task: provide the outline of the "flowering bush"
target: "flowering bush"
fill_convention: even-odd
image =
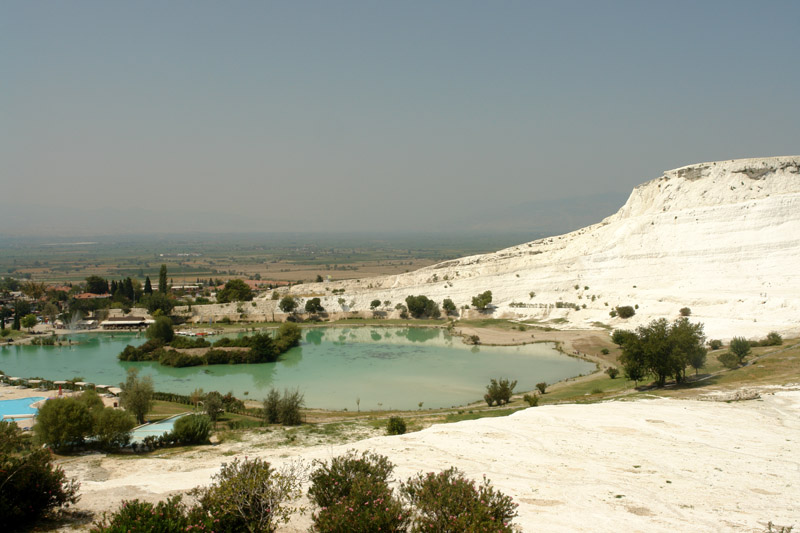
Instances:
[[[353,450],[349,450],[346,454],[334,458],[329,463],[317,461],[318,468],[310,475],[311,486],[308,492],[312,500],[320,507],[328,507],[348,496],[355,481],[364,478],[372,480],[376,486],[381,485],[388,485],[388,480],[395,466],[384,456],[364,451],[360,456]]]
[[[91,533],[132,533],[137,532],[172,533],[185,532],[191,525],[185,513],[185,507],[179,495],[154,504],[137,500],[124,501],[114,513],[104,513],[103,518],[92,527]],[[202,525],[195,527],[200,531],[207,530]]]
[[[406,532],[408,523],[409,514],[405,507],[398,499],[394,497],[392,489],[386,484],[374,478],[364,476],[353,481],[350,485],[349,493],[328,506],[322,508],[312,516],[314,531],[325,532],[360,533],[369,533],[378,531],[395,532]]]
[[[482,484],[478,485],[464,477],[464,473],[452,467],[439,473],[419,474],[401,485],[401,492],[415,508],[414,526],[411,531],[429,531],[444,532],[448,531],[469,532],[512,532],[511,520],[517,516],[516,505],[510,497],[494,490],[485,478]]]
[[[309,495],[320,508],[312,517],[314,530],[324,532],[365,532],[380,531],[401,532],[407,529],[408,513],[404,506],[394,495],[388,484],[389,476],[395,466],[384,456],[363,451],[360,456],[352,450],[343,455],[332,459],[330,463],[318,462],[319,468],[312,473]]]

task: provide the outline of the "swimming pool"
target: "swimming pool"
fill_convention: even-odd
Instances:
[[[37,413],[38,409],[32,406],[35,403],[45,399],[45,397],[29,397],[31,398],[26,398],[10,400],[4,400],[0,401],[0,419],[4,419],[6,416],[19,415],[32,415]]]
[[[142,443],[146,437],[151,436],[158,437],[172,431],[175,421],[187,414],[181,414],[158,422],[141,426],[133,430],[131,434],[131,444],[136,443]]]

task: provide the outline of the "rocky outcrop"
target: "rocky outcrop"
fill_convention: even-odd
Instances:
[[[538,320],[559,327],[633,327],[657,317],[677,318],[680,308],[690,307],[693,319],[704,322],[709,337],[758,336],[774,329],[785,334],[799,333],[797,317],[800,308],[800,186],[800,156],[710,162],[675,169],[635,188],[620,211],[599,223],[567,234],[537,240],[492,253],[448,261],[405,274],[333,283],[306,284],[290,289],[295,296],[319,296],[329,311],[368,311],[371,300],[390,301],[387,311],[411,294],[423,294],[437,301],[450,297],[459,308],[470,303],[472,296],[489,289],[494,295],[492,316]],[[610,309],[626,305],[637,307],[637,315],[626,320],[609,316]],[[344,294],[333,295],[333,289],[344,289]]]

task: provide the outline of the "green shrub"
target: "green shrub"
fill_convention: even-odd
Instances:
[[[208,416],[196,414],[184,416],[175,421],[172,432],[172,438],[178,443],[187,445],[192,444],[203,444],[208,442],[209,437],[211,430],[211,420]]]
[[[708,342],[709,346],[712,350],[716,350],[720,349],[723,345],[722,341],[717,339],[713,339]]]
[[[309,496],[319,509],[312,517],[314,531],[324,532],[339,532],[406,531],[409,513],[401,502],[393,495],[393,491],[387,484],[394,466],[386,457],[368,452],[363,452],[360,456],[351,450],[344,455],[334,458],[329,462],[317,462],[318,467],[311,475],[311,486],[308,492]]]
[[[619,374],[619,369],[616,367],[608,367],[605,372],[611,379],[615,379]]]
[[[745,357],[750,354],[751,349],[751,345],[749,341],[742,337],[735,337],[730,340],[729,348],[730,352],[736,356],[740,365],[744,362]]]
[[[610,352],[611,351],[607,348],[603,348],[602,347],[601,352],[604,355],[608,355]]]
[[[493,489],[489,481],[484,478],[484,482],[476,487],[475,482],[467,479],[464,474],[452,467],[440,473],[419,474],[401,485],[401,492],[414,507],[414,531],[465,532],[487,531],[509,533],[513,531],[512,521],[517,515],[517,506],[510,497]]]
[[[166,343],[170,343],[174,337],[174,333],[172,321],[167,316],[161,316],[156,318],[155,323],[154,323],[148,327],[145,333],[146,337],[151,340],[157,340]]]
[[[200,504],[189,513],[191,521],[206,523],[213,531],[236,532],[244,531],[261,532],[274,532],[279,523],[286,523],[295,509],[286,503],[299,497],[299,481],[295,472],[291,470],[276,472],[269,463],[258,458],[241,460],[237,458],[231,463],[223,465],[220,472],[213,477],[214,483],[207,487],[196,489],[192,492]]]
[[[510,400],[517,382],[516,380],[510,381],[505,378],[496,379],[492,378],[486,388],[488,392],[484,395],[484,399],[490,408],[494,402],[498,405],[508,404]]]
[[[547,383],[545,382],[541,382],[536,384],[536,388],[538,389],[541,394],[545,394],[547,386]]]
[[[308,493],[313,502],[321,508],[329,507],[341,499],[348,497],[355,481],[361,478],[368,478],[379,484],[388,484],[389,477],[395,466],[384,456],[366,451],[359,456],[355,450],[350,450],[343,455],[333,458],[330,462],[314,461],[318,468],[312,472],[310,478],[311,484]]]
[[[616,309],[617,315],[621,318],[626,319],[631,317],[635,315],[635,309],[630,306],[617,306]]]
[[[280,423],[287,426],[293,426],[302,424],[302,415],[301,410],[304,404],[304,395],[297,389],[290,391],[286,388],[282,397],[278,407]]]
[[[142,532],[177,533],[187,531],[190,523],[186,515],[186,509],[179,494],[156,504],[137,500],[123,501],[117,510],[111,513],[104,513],[101,519],[93,524],[90,533],[117,533]]]
[[[530,407],[533,407],[538,406],[539,402],[539,396],[535,394],[525,394],[523,397],[523,401],[527,403]]]
[[[773,331],[768,334],[767,336],[761,343],[762,346],[778,346],[783,344],[782,336],[778,333]]]
[[[491,291],[488,290],[472,298],[472,304],[476,309],[481,310],[485,310],[487,306],[491,303],[493,298]]]
[[[92,412],[93,424],[92,433],[96,440],[97,445],[104,449],[109,449],[127,446],[130,441],[131,431],[136,424],[135,418],[128,412],[112,408],[107,408],[101,407]]]
[[[687,307],[684,307],[680,309],[680,315],[684,317],[687,317],[691,315],[691,309]]]
[[[740,363],[739,357],[735,354],[730,352],[725,352],[727,353],[720,354],[717,358],[719,362],[723,364],[726,368],[730,369],[734,369],[739,367]]]
[[[279,406],[280,402],[280,394],[276,389],[272,388],[269,392],[263,403],[264,415],[265,421],[270,424],[276,424],[280,422]]]
[[[39,443],[45,444],[56,450],[71,448],[82,445],[86,437],[91,434],[93,426],[92,416],[86,404],[75,398],[61,398],[47,400],[39,410],[34,428],[34,433]]]
[[[405,433],[407,428],[405,421],[400,417],[394,416],[389,418],[387,425],[387,435],[401,435]]]
[[[0,514],[5,530],[13,530],[23,527],[40,517],[49,510],[73,504],[78,500],[79,484],[74,480],[67,479],[62,469],[53,465],[53,456],[49,450],[32,446],[31,440],[25,436],[15,423],[0,421]]]
[[[394,532],[406,532],[409,520],[409,512],[400,500],[395,497],[391,488],[384,483],[368,477],[359,477],[353,482],[347,496],[335,501],[330,505],[322,508],[312,515],[312,530],[317,532],[370,533],[379,531]]]
[[[436,319],[441,316],[441,312],[437,303],[423,295],[416,296],[410,295],[405,299],[408,310],[413,318],[432,318]]]

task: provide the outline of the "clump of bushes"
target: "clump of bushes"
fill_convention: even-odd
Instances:
[[[267,462],[257,459],[241,461],[237,459],[224,465],[210,486],[196,489],[191,492],[198,502],[190,508],[183,504],[179,495],[154,505],[136,500],[124,501],[116,511],[105,514],[91,529],[91,533],[123,533],[133,531],[154,531],[167,533],[197,530],[234,532],[245,531],[274,532],[279,524],[287,522],[292,513],[299,509],[286,504],[300,496],[298,476],[291,466],[283,472],[276,472]]]
[[[196,414],[184,416],[175,421],[172,432],[172,437],[176,443],[188,445],[195,444],[204,444],[208,441],[211,430],[211,420],[209,416]]]
[[[545,394],[547,386],[547,383],[545,382],[541,382],[536,384],[536,388],[538,389],[541,394]]]
[[[360,456],[352,450],[344,455],[334,458],[329,462],[317,462],[318,467],[311,475],[311,486],[308,492],[310,498],[320,509],[312,515],[313,530],[322,532],[337,531],[406,531],[409,519],[408,509],[395,495],[388,483],[394,466],[385,456],[364,451]]]
[[[619,369],[615,367],[608,367],[605,372],[611,379],[615,379],[618,375],[619,373]]]
[[[535,394],[525,394],[523,397],[523,401],[527,403],[530,407],[533,407],[538,406],[539,402],[539,396]]]
[[[438,319],[441,315],[440,309],[437,303],[423,295],[416,296],[410,295],[405,300],[408,310],[412,317],[417,318],[431,318]]]
[[[488,305],[492,302],[493,297],[491,291],[487,290],[487,291],[477,295],[472,298],[472,305],[477,309],[482,311],[486,309]]]
[[[717,339],[713,339],[708,342],[709,346],[712,350],[716,350],[720,349],[723,345],[722,341]]]
[[[300,425],[302,422],[302,415],[301,410],[304,405],[304,395],[297,389],[292,391],[285,389],[282,396],[277,390],[273,388],[269,392],[263,403],[263,409],[265,421],[270,424],[280,424],[288,426]]]
[[[635,309],[631,306],[619,306],[615,307],[616,315],[621,318],[626,319],[631,317],[635,315]]]
[[[389,418],[387,425],[387,435],[401,435],[405,433],[407,429],[405,421],[401,417],[393,416]]]
[[[496,379],[492,378],[489,385],[486,386],[487,392],[484,396],[484,399],[490,408],[494,403],[499,406],[509,403],[512,394],[517,382],[516,380],[510,382],[507,378]]]
[[[684,307],[680,309],[679,312],[682,317],[687,317],[691,315],[691,309],[687,307]]]

